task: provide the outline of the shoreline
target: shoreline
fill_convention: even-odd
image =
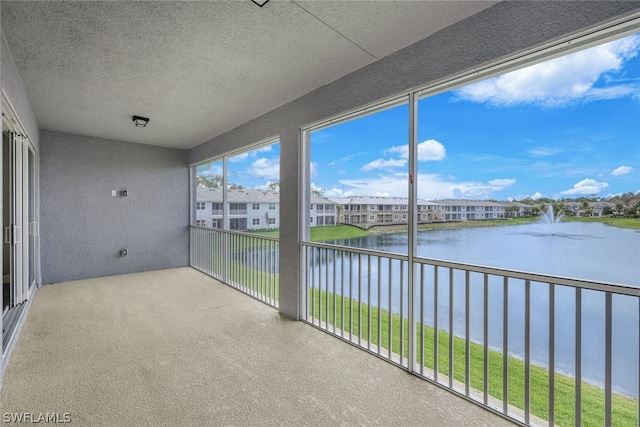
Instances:
[[[535,223],[539,221],[539,217],[523,217],[519,218],[490,220],[473,220],[465,221],[435,222],[423,224],[418,224],[417,231],[427,231],[450,230],[465,228],[488,227],[515,226]],[[561,222],[577,222],[600,223],[609,226],[640,231],[640,218],[608,217],[564,217]],[[381,234],[402,232],[407,230],[407,224],[397,225],[383,225],[373,226],[369,228],[361,228],[354,225],[349,225],[371,234]]]

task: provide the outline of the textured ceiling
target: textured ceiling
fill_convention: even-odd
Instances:
[[[248,0],[232,1],[186,2],[145,1],[83,2],[51,2],[1,1],[2,27],[40,128],[168,147],[190,148],[214,137],[484,9],[496,2],[478,1],[271,1],[261,8]],[[147,128],[136,128],[130,120],[133,115],[150,117]]]

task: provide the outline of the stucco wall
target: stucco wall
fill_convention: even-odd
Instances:
[[[299,128],[303,126],[417,87],[421,87],[557,40],[640,10],[637,2],[536,2],[502,2],[455,24],[433,35],[339,79],[190,150],[188,161],[192,164],[241,148],[247,142],[255,142],[280,135],[281,160],[280,165],[281,217],[290,219],[281,224],[280,235],[289,237],[280,241],[280,261],[280,312],[294,318],[299,316],[300,263],[299,232],[302,222],[298,188],[301,176],[299,161],[301,157]]]
[[[29,137],[37,150],[39,146],[39,130],[36,119],[26,94],[22,79],[19,74],[12,57],[3,32],[2,37],[0,53],[1,53],[0,66],[0,76],[2,89],[7,95],[20,120],[24,126]]]
[[[189,176],[185,151],[42,130],[41,135],[41,215],[42,273],[43,283],[48,283],[184,266],[189,265]],[[128,256],[121,257],[120,250],[128,249]],[[128,198],[119,195],[122,190],[128,190]],[[112,190],[119,192],[117,197],[112,197]]]

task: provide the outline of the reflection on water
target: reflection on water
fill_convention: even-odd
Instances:
[[[470,264],[563,276],[640,287],[640,232],[591,223],[563,223],[550,234],[538,224],[502,227],[471,228],[418,232],[418,256]],[[328,291],[348,296],[352,290],[360,289],[358,294],[362,302],[397,312],[407,313],[406,265],[377,258],[326,254],[314,260],[329,277],[346,277],[344,290],[339,284]],[[613,390],[634,396],[638,394],[639,314],[638,298],[613,295]],[[582,291],[582,377],[598,384],[604,383],[604,319],[605,301],[604,292]],[[564,286],[555,286],[555,361],[557,371],[571,375],[574,371],[575,349],[575,289]],[[531,287],[531,357],[534,362],[544,366],[548,363],[549,327],[549,288],[547,284],[532,282]],[[465,290],[465,272],[440,269],[438,280],[438,324],[448,326],[449,306],[449,279],[453,279],[454,335],[464,336]],[[509,352],[521,358],[524,353],[524,280],[510,279],[508,289],[509,302],[508,325]],[[497,276],[489,276],[489,345],[498,349],[502,348],[503,320],[503,279]],[[405,254],[407,250],[407,233],[394,233],[336,242],[341,245]],[[469,276],[471,305],[470,316],[470,336],[476,342],[483,342],[483,293],[484,275],[472,272]],[[433,267],[425,266],[417,272],[417,310],[422,300],[425,324],[434,325],[433,295],[435,279]]]

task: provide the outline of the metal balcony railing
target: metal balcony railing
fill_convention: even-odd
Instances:
[[[622,285],[415,257],[412,263],[407,255],[368,250],[319,243],[303,242],[303,320],[504,416],[528,425],[638,425],[640,418],[638,400],[640,381],[640,289]],[[250,233],[191,226],[191,266],[274,307],[279,307],[279,239]]]
[[[303,242],[306,290],[305,321],[505,416],[529,425],[637,425],[640,421],[639,386],[640,289],[627,286],[414,257],[410,268],[408,256],[318,243]]]
[[[231,286],[275,308],[279,307],[279,240],[276,238],[249,233],[216,229],[191,225],[190,230],[190,265],[194,268]]]

